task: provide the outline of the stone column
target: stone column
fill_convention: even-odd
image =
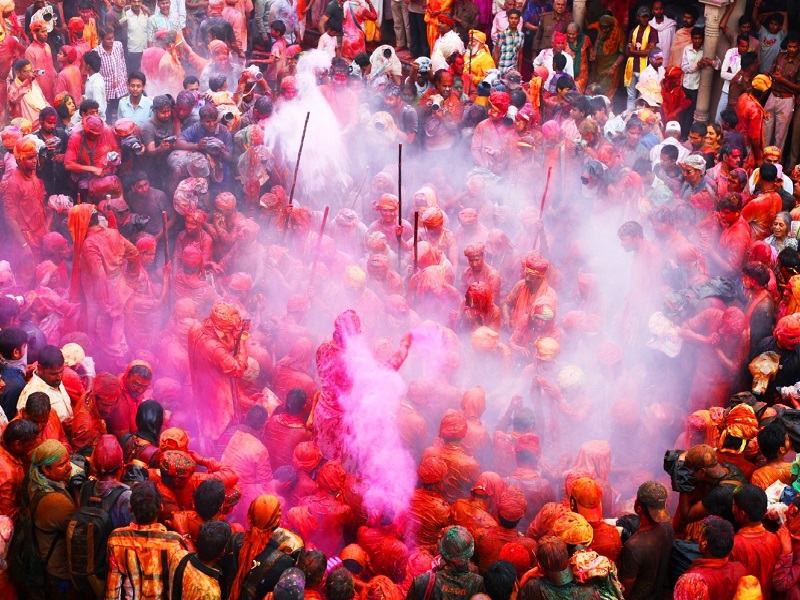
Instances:
[[[572,8],[574,22],[583,30],[585,26],[586,0],[573,0],[573,10]]]
[[[720,22],[727,6],[735,0],[700,0],[705,6],[705,26],[704,57],[716,57],[720,31]],[[702,70],[697,103],[693,121],[708,122],[711,102],[711,96],[714,85],[714,80],[719,72],[709,67]]]

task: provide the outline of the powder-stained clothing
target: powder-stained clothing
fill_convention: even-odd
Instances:
[[[189,556],[184,566],[180,583],[182,587],[181,600],[221,600],[220,578],[222,574],[218,569],[204,565],[197,557],[196,553],[190,553],[185,550],[175,551],[169,561],[169,589],[174,590],[177,581],[176,577],[179,567],[184,559]]]
[[[480,475],[481,471],[479,463],[473,458],[466,454],[460,446],[453,446],[446,443],[439,447],[433,446],[424,450],[422,457],[422,461],[429,457],[441,459],[447,465],[448,469],[444,482],[442,495],[450,504],[456,500],[470,495],[472,486]]]
[[[518,467],[506,480],[506,486],[516,486],[522,491],[526,498],[528,505],[527,513],[520,523],[520,528],[524,530],[539,512],[545,504],[556,500],[556,496],[552,486],[548,480],[540,476],[535,470],[522,467]]]
[[[311,433],[300,418],[284,413],[271,416],[266,425],[265,438],[271,465],[273,470],[292,464],[292,458],[296,446],[302,442],[311,440]]]
[[[48,233],[44,206],[45,190],[43,181],[34,173],[27,177],[19,169],[15,169],[9,176],[5,193],[3,199],[6,220],[13,223],[21,230],[25,240],[34,253],[38,253],[41,243],[41,239]]]
[[[615,564],[618,564],[623,547],[620,535],[616,527],[609,524],[603,521],[599,521],[590,523],[593,530],[593,539],[588,549],[608,558]]]
[[[35,509],[33,516],[33,522],[40,555],[44,559],[50,550],[51,544],[55,544],[52,554],[46,566],[48,574],[59,579],[69,579],[69,573],[67,560],[66,533],[67,527],[76,507],[70,495],[65,489],[56,487],[55,491],[40,495],[35,493],[31,500]]]
[[[781,480],[784,484],[789,485],[793,482],[794,478],[791,472],[791,463],[787,462],[783,462],[777,465],[768,464],[755,470],[750,477],[750,483],[759,487],[764,490],[777,481]]]
[[[20,508],[22,482],[25,476],[25,471],[22,462],[0,446],[0,514],[8,516],[15,520]]]
[[[422,488],[416,488],[411,498],[407,518],[406,539],[412,544],[425,547],[429,550],[435,550],[442,530],[450,524],[451,507],[442,497],[439,493]]]
[[[160,522],[148,525],[131,524],[127,527],[117,529],[110,534],[108,541],[108,569],[105,600],[120,600],[124,598],[162,599],[169,576],[169,560],[178,552],[184,550],[181,538],[177,533],[168,531]]]
[[[470,598],[476,594],[485,593],[485,588],[483,578],[476,574],[457,570],[452,567],[446,566],[435,573],[435,582],[430,596],[431,600],[461,600]],[[415,577],[406,597],[406,600],[423,600],[429,583],[430,574],[423,574]]]
[[[645,600],[649,598],[658,597],[666,583],[674,540],[674,533],[669,523],[664,523],[650,529],[637,531],[626,543],[622,549],[619,565],[619,578],[623,580],[634,580],[633,586],[630,591],[630,600]]]
[[[732,561],[727,558],[702,558],[694,560],[689,568],[678,580],[675,587],[674,598],[682,600],[687,599],[732,600],[735,594],[738,582],[741,577],[747,574],[745,567],[740,563]],[[698,574],[700,578],[689,577],[693,574]]]
[[[232,469],[239,477],[239,486],[242,496],[232,513],[240,523],[246,523],[247,511],[252,501],[261,495],[270,493],[268,486],[274,476],[270,464],[270,455],[264,444],[251,432],[240,430],[235,432],[229,441],[221,457],[221,461]]]
[[[772,574],[778,560],[782,553],[781,543],[776,534],[766,530],[762,524],[755,526],[742,527],[734,537],[734,546],[731,555],[731,559],[741,563],[745,566],[746,574],[756,576],[760,582],[764,600],[769,600],[772,596]]]

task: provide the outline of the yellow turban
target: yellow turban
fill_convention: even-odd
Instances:
[[[483,31],[473,29],[469,31],[470,38],[485,44],[486,42],[486,35]]]
[[[753,78],[752,83],[752,89],[759,91],[765,91],[769,90],[772,86],[772,80],[768,75],[760,74]]]

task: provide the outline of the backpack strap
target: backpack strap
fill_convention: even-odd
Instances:
[[[194,553],[187,553],[178,564],[173,577],[172,600],[182,600],[183,590],[183,578],[186,566]]]
[[[30,510],[30,520],[32,528],[32,541],[38,554],[40,552],[36,530],[46,534],[56,534],[51,542],[44,560],[45,568],[48,564],[53,554],[59,538],[65,535],[61,530],[46,530],[37,526],[35,520],[35,515],[41,501],[47,494],[47,492],[37,491],[31,499]],[[59,492],[50,492],[54,494]]]
[[[423,600],[430,600],[435,586],[436,577],[436,573],[432,571],[429,575],[429,578],[423,598]]]
[[[243,583],[242,588],[248,587],[255,591],[259,585],[281,557],[286,555],[276,548],[267,548],[257,555],[253,561],[255,565],[249,571]]]
[[[169,579],[169,562],[167,553],[166,549],[160,551],[161,572],[161,576],[163,587],[163,598],[170,598]]]

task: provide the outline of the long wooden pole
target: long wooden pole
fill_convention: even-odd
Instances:
[[[534,239],[533,247],[535,250],[538,246],[539,238],[543,227],[542,220],[544,210],[552,172],[552,167],[548,167],[546,182],[543,192],[540,204],[539,218],[540,226],[537,230],[536,235]]]
[[[309,287],[313,287],[319,255],[321,250],[321,246],[324,233],[329,213],[329,206],[325,206],[322,222],[321,224],[312,265],[312,269],[309,282]]]
[[[397,236],[397,243],[398,249],[397,253],[398,267],[398,273],[401,273],[402,269],[402,230],[399,228],[402,228],[402,142],[398,146],[398,231],[400,232]]]

